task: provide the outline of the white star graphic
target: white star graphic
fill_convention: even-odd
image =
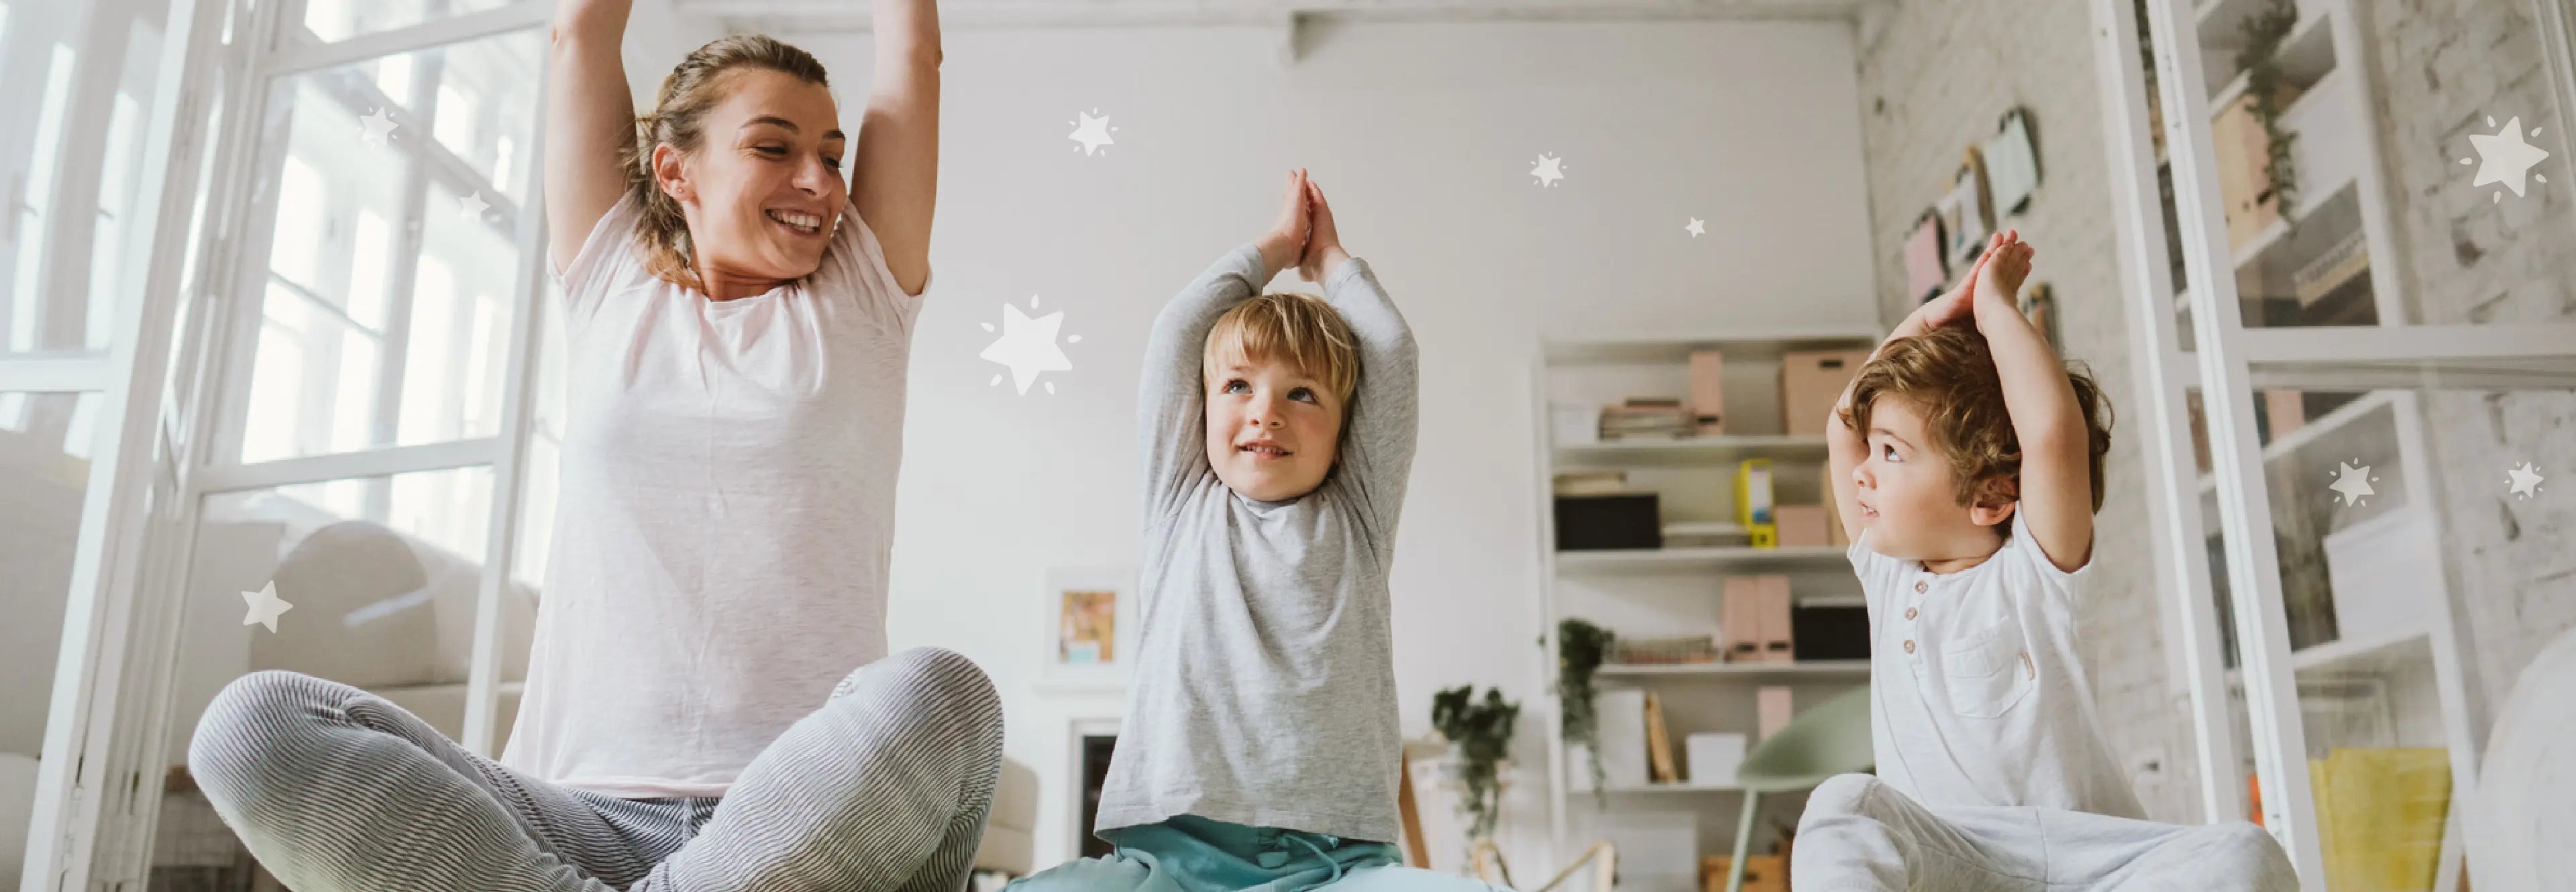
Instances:
[[[379,109],[362,118],[362,139],[371,144],[380,146],[388,144],[389,134],[398,126],[383,109]]]
[[[468,220],[481,221],[490,208],[490,204],[481,197],[479,191],[460,198],[460,208],[462,213]]]
[[[2512,494],[2527,499],[2539,490],[2544,478],[2529,461],[2508,470],[2508,483]]]
[[[1684,228],[1695,238],[1705,234],[1704,220],[1697,218],[1691,218]]]
[[[278,597],[273,580],[256,592],[245,591],[241,593],[249,610],[242,623],[246,626],[256,624],[265,626],[272,633],[277,632],[277,618],[293,606]]]
[[[1078,113],[1079,120],[1069,138],[1079,143],[1078,148],[1088,156],[1094,154],[1104,146],[1115,144],[1110,132],[1118,128],[1110,127],[1107,116],[1098,116],[1095,108],[1091,113]]]
[[[1564,177],[1562,166],[1562,159],[1543,152],[1531,170],[1531,175],[1544,187],[1551,187]]]
[[[2359,506],[2363,497],[2375,495],[2375,491],[2370,483],[2378,478],[2370,476],[2370,465],[2355,466],[2351,463],[2339,463],[2340,467],[2336,474],[2336,481],[2327,488],[2336,492],[2343,505]]]
[[[2510,118],[2497,134],[2473,134],[2469,138],[2479,158],[2461,158],[2462,165],[2478,164],[2478,171],[2472,186],[2477,187],[2501,182],[2518,197],[2525,195],[2525,178],[2532,168],[2550,156],[2548,152],[2525,142],[2518,116]],[[2544,175],[2529,174],[2543,184],[2548,182]],[[2496,191],[2491,202],[2500,202],[2503,192]],[[2534,129],[2530,135],[2539,136],[2542,130]],[[2487,124],[2495,126],[2493,118],[2487,117]]]
[[[986,348],[979,357],[1007,366],[1019,393],[1024,395],[1041,372],[1069,370],[1073,367],[1057,342],[1057,335],[1062,323],[1063,312],[1059,311],[1033,319],[1008,302],[1003,305],[1003,325],[1000,338]],[[1066,343],[1079,343],[1080,337],[1076,335],[1063,338]],[[997,372],[990,383],[998,386],[1002,376]],[[1038,306],[1039,298],[1033,294],[1031,304],[1033,309]],[[1050,394],[1055,392],[1054,383],[1049,381],[1046,388]],[[987,332],[995,330],[991,323],[982,323]]]

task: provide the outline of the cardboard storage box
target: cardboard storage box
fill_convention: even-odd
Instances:
[[[1791,351],[1783,354],[1781,376],[1785,434],[1802,436],[1822,434],[1835,404],[1844,389],[1869,356],[1867,349],[1837,351]]]

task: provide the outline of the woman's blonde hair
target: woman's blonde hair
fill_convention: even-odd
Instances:
[[[1209,380],[1219,380],[1222,369],[1233,365],[1279,359],[1300,372],[1322,382],[1347,407],[1355,389],[1360,371],[1355,339],[1348,325],[1336,310],[1319,298],[1295,293],[1269,293],[1247,300],[1224,313],[1209,331],[1203,356],[1203,376]]]
[[[653,173],[653,154],[659,145],[670,145],[685,155],[700,150],[704,140],[704,116],[726,98],[725,84],[733,72],[751,68],[779,72],[819,86],[829,86],[825,69],[810,53],[769,37],[757,34],[729,36],[712,41],[691,52],[666,76],[659,90],[654,111],[637,117],[635,144],[624,157],[628,190],[642,207],[635,234],[642,244],[647,270],[657,277],[687,288],[703,288],[692,263],[694,250],[681,204],[659,188]]]

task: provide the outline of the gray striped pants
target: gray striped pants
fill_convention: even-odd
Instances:
[[[356,688],[289,672],[263,671],[236,680],[219,695],[200,723],[189,752],[189,767],[209,800],[265,867],[297,892],[682,892],[820,890],[867,892],[959,892],[981,839],[1003,752],[1001,706],[988,678],[966,657],[942,650],[916,648],[849,674],[822,707],[794,724],[747,766],[723,798],[628,800],[554,786],[473,755],[404,710]]]

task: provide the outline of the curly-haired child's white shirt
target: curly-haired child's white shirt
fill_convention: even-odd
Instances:
[[[2101,732],[2075,631],[2074,606],[2092,593],[2092,563],[2071,573],[2059,570],[2016,523],[1996,554],[1975,567],[1955,573],[1933,574],[1917,561],[1892,558],[1876,552],[1866,531],[1847,553],[1865,590],[1871,625],[1872,732],[1878,775],[1884,782],[1925,806],[2036,806],[2142,819],[2145,812]]]

